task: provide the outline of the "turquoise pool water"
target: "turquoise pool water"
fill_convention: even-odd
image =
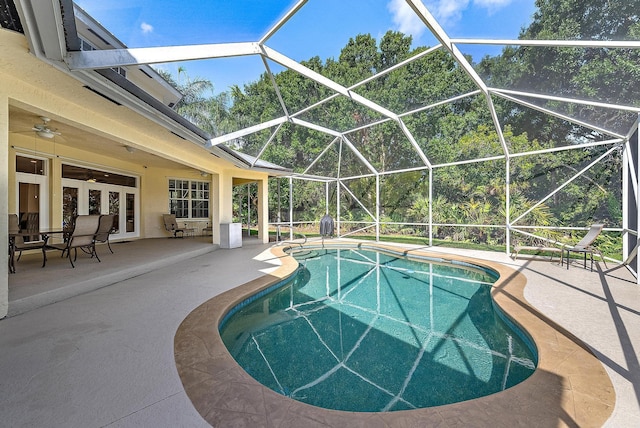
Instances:
[[[299,401],[325,408],[350,411],[393,411],[428,407],[468,400],[500,391],[521,382],[533,373],[538,360],[531,340],[495,309],[490,296],[490,286],[497,278],[493,272],[481,268],[446,263],[414,261],[369,250],[322,249],[302,251],[296,257],[300,263],[299,271],[289,280],[273,290],[245,301],[227,315],[220,328],[222,339],[237,362],[255,379],[275,391]]]

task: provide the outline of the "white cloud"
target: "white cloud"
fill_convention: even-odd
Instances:
[[[487,9],[488,13],[491,14],[500,9],[510,4],[514,0],[474,0],[474,4],[479,7]]]
[[[480,7],[483,7],[489,9],[500,8],[506,6],[512,2],[514,0],[473,0],[474,4]]]
[[[145,22],[142,22],[140,26],[141,29],[144,34],[145,32],[145,34],[153,32],[154,29],[153,26]]]
[[[391,12],[393,23],[397,26],[397,30],[408,35],[412,35],[416,40],[425,31],[426,27],[404,0],[390,0],[386,8]]]
[[[423,0],[431,14],[442,24],[446,24],[456,22],[460,20],[464,11],[469,7],[470,3],[477,7],[486,9],[490,14],[497,10],[510,4],[514,0]],[[393,21],[397,26],[398,30],[406,34],[410,34],[417,38],[425,29],[424,25],[415,15],[412,9],[408,6],[404,0],[390,0],[387,6],[388,10],[392,13]]]
[[[427,6],[437,20],[443,23],[457,21],[461,18],[462,13],[468,6],[470,0],[437,0],[428,2]]]

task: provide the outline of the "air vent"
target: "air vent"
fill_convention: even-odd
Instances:
[[[143,69],[141,67],[139,70],[145,75],[149,78],[153,79],[153,76],[152,76]]]
[[[113,103],[119,106],[122,104],[113,99],[90,87],[85,85],[84,88],[85,88],[96,94]]]
[[[109,46],[111,46],[111,44],[94,30],[91,28],[87,28],[87,30],[99,39],[104,43]]]

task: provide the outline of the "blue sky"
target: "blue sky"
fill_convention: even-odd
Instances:
[[[129,47],[159,46],[256,41],[297,2],[289,0],[274,1],[260,0],[191,0],[184,2],[165,0],[76,0],[78,4]],[[402,0],[309,0],[295,16],[265,44],[270,47],[296,60],[305,60],[317,55],[324,60],[330,57],[338,58],[342,47],[357,34],[368,33],[379,40],[389,29],[412,35],[415,46],[430,46],[437,43],[429,31],[414,15]],[[522,27],[528,25],[535,10],[534,0],[424,0],[425,4],[451,38],[498,38],[515,39]],[[176,75],[179,66],[185,68],[189,77],[203,77],[213,81],[216,92],[224,91],[232,84],[241,84],[257,79],[265,69],[259,56],[157,65]],[[467,46],[461,49],[478,60],[485,54],[498,54],[501,47]]]

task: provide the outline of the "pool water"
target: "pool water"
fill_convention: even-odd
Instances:
[[[220,328],[222,339],[234,358],[252,377],[278,393],[309,404],[330,409],[365,412],[395,411],[435,406],[468,400],[501,391],[523,381],[535,371],[537,356],[532,342],[493,305],[489,290],[497,278],[493,271],[450,263],[414,261],[379,252],[356,249],[321,249],[301,252],[296,256],[301,266],[292,278],[268,293],[245,301],[228,314]]]

